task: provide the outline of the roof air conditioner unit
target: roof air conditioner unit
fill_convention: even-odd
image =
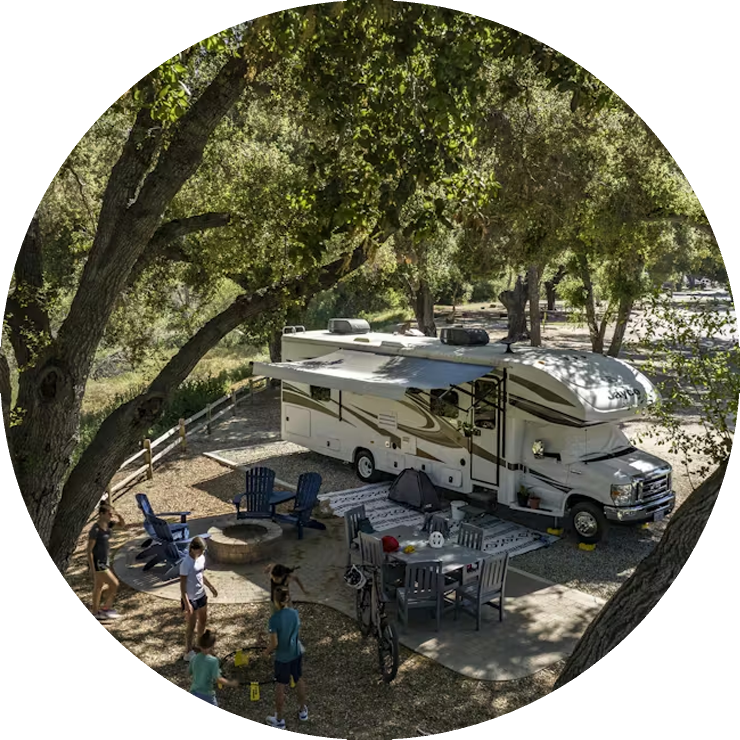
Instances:
[[[357,334],[365,334],[370,332],[370,325],[366,320],[360,319],[333,318],[329,320],[328,329],[329,333],[346,335]]]
[[[440,330],[440,339],[443,344],[461,346],[480,346],[487,345],[490,340],[488,333],[484,329],[474,328],[452,327],[445,327]]]

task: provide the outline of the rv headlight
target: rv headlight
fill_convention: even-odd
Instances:
[[[635,488],[634,482],[627,484],[615,484],[611,485],[611,497],[614,503],[619,506],[623,506],[631,504],[633,501],[633,495]]]

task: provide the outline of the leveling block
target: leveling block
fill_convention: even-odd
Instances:
[[[584,543],[582,542],[578,544],[578,548],[581,550],[586,551],[591,551],[595,550],[596,546],[594,543]]]

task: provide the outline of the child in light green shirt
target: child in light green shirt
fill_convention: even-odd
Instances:
[[[189,664],[189,672],[192,678],[190,693],[211,704],[218,706],[215,689],[217,684],[235,687],[239,685],[237,681],[227,679],[221,676],[219,660],[213,653],[216,640],[215,633],[206,628],[199,642],[200,652],[193,657]]]

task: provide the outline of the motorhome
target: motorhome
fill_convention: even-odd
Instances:
[[[373,483],[384,473],[398,474],[406,467],[424,471],[437,486],[481,500],[544,516],[559,523],[568,516],[582,542],[598,542],[612,522],[652,522],[662,520],[675,506],[670,464],[632,445],[619,425],[659,397],[656,390],[644,375],[624,361],[584,351],[492,343],[482,330],[446,328],[440,338],[371,332],[368,323],[358,319],[332,319],[327,331],[303,331],[301,327],[285,327],[281,363],[255,363],[255,372],[282,380],[282,437],[321,454],[353,464],[360,480]]]

